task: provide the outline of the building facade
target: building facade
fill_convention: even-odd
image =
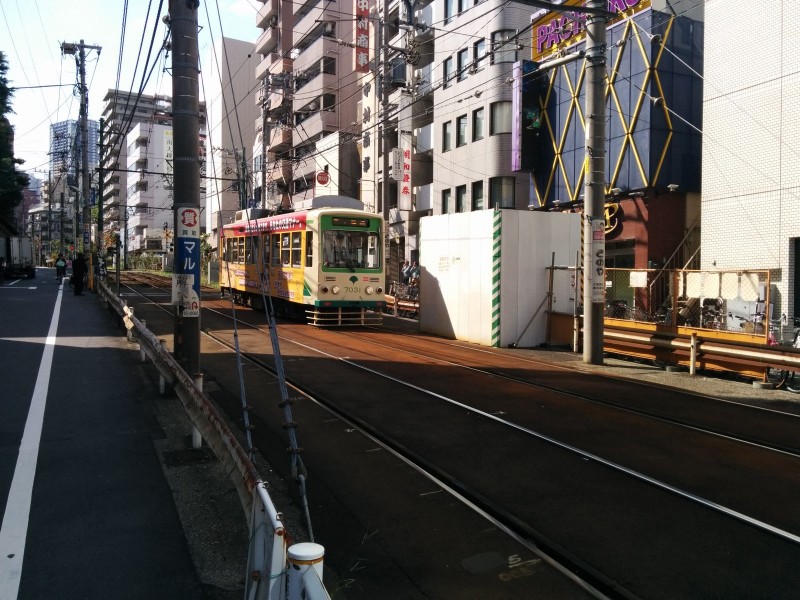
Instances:
[[[210,234],[210,244],[215,248],[219,228],[232,219],[236,211],[253,202],[254,194],[251,160],[255,139],[255,124],[260,112],[255,103],[256,91],[253,80],[253,73],[258,63],[252,43],[229,38],[223,38],[217,41],[204,62],[203,85],[208,121],[208,150],[202,169],[205,179],[205,194],[200,205],[203,210],[205,230]]]
[[[800,79],[795,66],[800,17],[794,4],[780,0],[759,5],[758,21],[770,24],[768,35],[760,36],[757,52],[735,42],[743,39],[755,15],[752,4],[739,0],[708,0],[705,7],[707,18],[704,71],[706,80],[703,103],[704,116],[702,226],[702,265],[709,269],[766,269],[770,271],[772,319],[787,315],[788,329],[800,314],[800,173],[796,167],[800,148],[800,118],[792,101],[800,96]]]
[[[607,28],[606,79],[603,89],[607,99],[605,192],[606,196],[606,266],[642,269],[686,266],[696,253],[700,239],[700,211],[703,37],[704,29],[702,3],[695,0],[683,2],[679,13],[663,0],[621,0],[608,5],[617,12]],[[585,181],[586,135],[585,128],[586,60],[583,56],[551,69],[542,68],[547,62],[586,51],[586,16],[570,18],[561,13],[541,11],[531,16],[530,63],[522,65],[515,81],[528,85],[529,100],[519,99],[513,136],[515,167],[530,175],[530,208],[549,209],[582,204]]]
[[[257,138],[254,150],[258,205],[273,211],[299,210],[307,207],[315,196],[335,194],[359,197],[360,173],[357,140],[360,130],[357,114],[360,77],[355,68],[355,25],[353,17],[357,6],[353,0],[333,4],[319,0],[292,3],[279,0],[267,0],[258,14],[257,22],[262,31],[254,48],[261,59],[254,72],[261,89],[255,100],[261,112],[256,124]]]
[[[126,136],[126,167],[128,186],[125,193],[126,201],[126,208],[123,219],[128,252],[147,252],[163,254],[168,252],[173,226],[173,184],[172,179],[173,167],[172,162],[173,132],[171,126],[149,122],[136,124]]]
[[[104,99],[102,145],[104,232],[104,246],[110,249],[119,239],[127,265],[127,252],[146,250],[147,227],[151,227],[150,234],[155,234],[150,224],[141,225],[144,221],[134,220],[140,224],[138,231],[129,227],[128,216],[144,217],[141,206],[147,205],[149,211],[150,195],[141,195],[145,186],[150,189],[151,178],[154,185],[163,190],[165,178],[169,176],[169,172],[152,168],[148,158],[155,161],[160,167],[171,168],[169,161],[165,159],[164,149],[149,153],[146,147],[150,135],[148,127],[151,126],[161,132],[163,127],[172,128],[172,105],[171,96],[138,94],[119,90],[109,90]],[[201,102],[199,139],[201,160],[205,161],[206,133],[206,116],[205,103]],[[128,153],[131,148],[136,151],[136,160],[129,161]],[[203,195],[204,180],[201,184],[201,199]],[[132,190],[133,196],[129,199],[128,190]],[[167,220],[172,227],[171,215]],[[135,130],[134,138],[128,136]],[[137,206],[140,213],[136,216]]]
[[[79,120],[69,120],[50,125],[50,176],[42,198],[48,205],[48,211],[55,204],[60,206],[59,218],[53,220],[53,227],[58,223],[60,241],[62,231],[66,247],[76,244],[75,232],[79,230],[79,223],[75,220],[80,218],[82,209],[80,197],[83,183],[82,171],[84,167],[81,163],[84,143]],[[99,164],[99,121],[88,120],[87,125],[88,129],[87,152],[89,173],[93,176]],[[83,196],[93,205],[98,201],[98,181],[96,177],[90,177],[91,187]]]

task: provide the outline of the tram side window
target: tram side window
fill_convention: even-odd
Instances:
[[[255,236],[246,239],[246,262],[249,264],[256,264],[258,255],[259,243],[259,237]]]
[[[310,231],[306,233],[306,256],[305,267],[313,267],[313,232]]]
[[[267,234],[261,238],[261,246],[263,250],[263,255],[260,260],[261,260],[260,266],[264,267],[269,264],[269,235]]]
[[[293,232],[291,235],[291,261],[292,267],[298,268],[302,267],[302,239],[301,232]]]
[[[241,237],[236,239],[237,245],[237,252],[238,254],[236,262],[241,263],[245,263],[245,238]]]
[[[229,262],[234,263],[238,262],[238,247],[236,238],[228,240],[229,247],[228,254],[228,258]]]
[[[367,261],[366,268],[375,268],[377,265],[377,236],[371,234],[368,239]]]
[[[281,264],[287,267],[290,263],[291,241],[290,234],[286,233],[281,235]]]
[[[276,266],[280,266],[280,234],[271,234],[271,264]]]

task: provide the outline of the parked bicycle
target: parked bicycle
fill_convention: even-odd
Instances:
[[[667,307],[660,307],[656,311],[651,313],[637,306],[628,306],[627,300],[613,300],[606,304],[605,316],[618,319],[650,323],[665,323],[669,324],[671,321],[671,310]]]
[[[778,367],[769,367],[767,370],[767,381],[773,384],[774,388],[781,389],[794,393],[800,393],[800,373]],[[781,327],[786,321],[786,314],[780,319],[770,321],[768,340],[768,344],[773,345],[779,345],[778,337]],[[795,318],[794,336],[790,346],[800,350],[800,319]]]

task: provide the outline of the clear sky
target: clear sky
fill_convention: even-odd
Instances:
[[[25,161],[21,169],[42,180],[47,179],[50,124],[79,117],[79,100],[77,96],[78,71],[74,55],[62,55],[61,42],[101,46],[101,52],[89,51],[86,56],[86,80],[89,91],[89,119],[99,120],[103,106],[103,99],[109,89],[138,90],[155,22],[157,27],[151,56],[156,56],[166,35],[166,27],[160,18],[168,13],[169,0],[163,0],[160,15],[154,17],[162,0],[128,0],[127,18],[123,44],[123,0],[0,0],[0,50],[5,53],[9,68],[7,75],[11,86],[17,88],[12,99],[13,114],[8,115],[15,132],[15,156]],[[256,0],[201,0],[198,12],[201,71],[205,60],[210,60],[212,44],[224,37],[255,42],[261,32],[256,26],[256,13],[264,5]],[[145,88],[145,93],[172,95],[172,79],[166,69],[171,68],[171,54],[165,62],[162,52]],[[122,47],[119,81],[117,77],[121,43]],[[143,48],[137,70],[141,44]]]

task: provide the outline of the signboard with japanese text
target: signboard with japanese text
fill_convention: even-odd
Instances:
[[[176,210],[175,259],[176,271],[173,275],[172,296],[172,303],[178,306],[183,317],[193,317],[198,318],[200,314],[200,216],[198,208],[188,207],[181,207]]]
[[[397,182],[402,180],[403,166],[403,153],[401,148],[395,148],[391,150],[390,161],[390,170],[389,177]]]
[[[355,70],[359,73],[369,73],[369,42],[370,38],[369,27],[369,18],[370,0],[356,0],[356,21],[354,33],[355,51]]]
[[[412,210],[412,153],[410,140],[404,140],[401,145],[402,153],[402,167],[401,176],[398,181],[399,194],[398,205],[399,210]]]
[[[172,129],[168,129],[163,132],[164,138],[164,159],[165,163],[164,168],[164,173],[167,175],[172,176],[174,172],[173,164],[174,150],[174,138]]]
[[[535,13],[532,18],[532,46],[531,59],[538,61],[545,59],[584,39],[586,35],[587,15],[568,10],[568,6],[585,6],[585,0],[567,0],[561,4],[559,12],[544,9]],[[607,10],[618,14],[607,22],[609,27],[626,18],[651,6],[651,0],[607,0]]]
[[[591,299],[591,303],[603,303],[605,300],[605,220],[601,218],[592,218],[587,215],[585,218],[586,226],[589,232],[591,243],[592,267],[589,274]]]

